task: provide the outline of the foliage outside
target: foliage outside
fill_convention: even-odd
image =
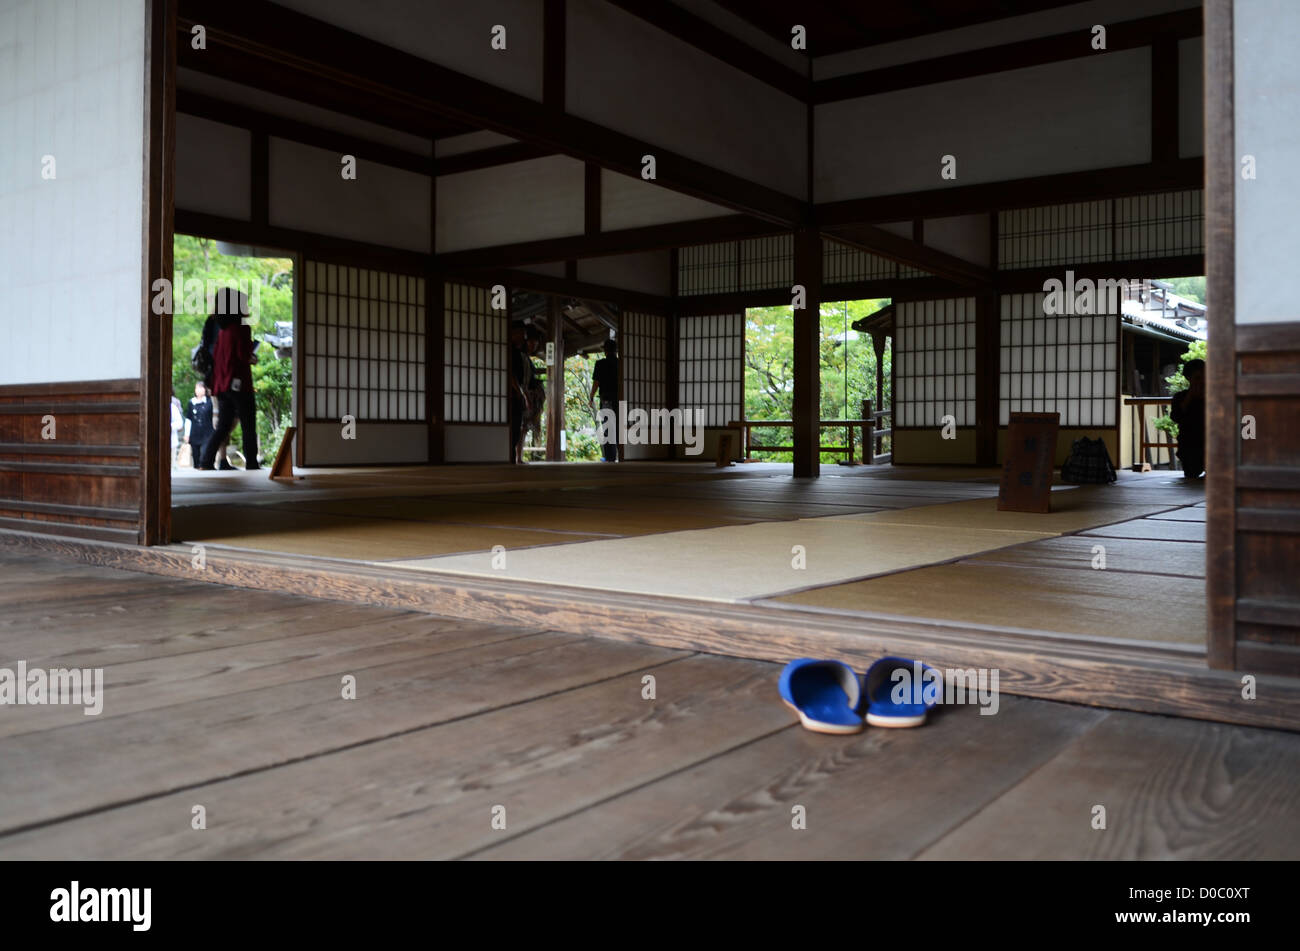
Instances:
[[[850,324],[887,306],[888,300],[877,299],[822,304],[820,314],[820,416],[823,420],[860,418],[862,399],[875,401],[876,357],[870,335],[853,331]],[[793,418],[793,311],[791,307],[750,308],[746,315],[745,348],[745,417],[752,420]],[[794,435],[789,427],[754,429],[753,444],[790,446]],[[883,388],[880,409],[891,407],[891,347],[887,346],[883,355]],[[822,429],[822,445],[847,446],[845,427]],[[761,452],[754,457],[766,461],[792,462],[791,452]],[[831,463],[847,458],[841,453],[822,453],[822,462]],[[855,432],[855,458],[862,459],[861,430]],[[889,440],[886,436],[882,451],[889,452]],[[882,421],[882,428],[888,428],[888,418]]]

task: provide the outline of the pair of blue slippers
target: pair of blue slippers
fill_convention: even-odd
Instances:
[[[803,658],[790,662],[781,673],[779,688],[781,699],[798,715],[803,727],[815,732],[833,734],[859,733],[867,725],[891,728],[922,726],[936,701],[919,683],[901,690],[897,686],[939,675],[935,669],[904,658],[886,657],[873,663],[862,682],[850,667],[840,661]]]

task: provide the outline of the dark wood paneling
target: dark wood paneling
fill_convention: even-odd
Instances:
[[[141,515],[140,381],[136,380],[0,386],[0,528],[121,541],[137,541]],[[44,439],[46,417],[53,417],[53,439]]]
[[[1234,491],[1232,544],[1235,558],[1233,623],[1236,666],[1239,670],[1300,674],[1300,589],[1295,572],[1300,560],[1300,428],[1295,424],[1300,412],[1300,322],[1236,326],[1235,374],[1236,410],[1224,423],[1236,450]],[[1254,417],[1254,438],[1244,438],[1243,417]]]

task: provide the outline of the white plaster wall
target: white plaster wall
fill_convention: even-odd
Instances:
[[[340,427],[333,423],[306,423],[305,428],[306,466],[376,464],[425,463],[428,458],[428,431],[426,423],[379,423],[362,421],[357,423],[355,439],[340,439]]]
[[[1295,55],[1295,39],[1300,33],[1300,4],[1292,0],[1236,0],[1234,11],[1234,57],[1235,133],[1238,170],[1234,177],[1236,206],[1235,243],[1236,320],[1240,323],[1267,323],[1299,320],[1300,314],[1287,276],[1294,270],[1300,251],[1297,223],[1300,219],[1300,189],[1295,178],[1300,165],[1300,66]],[[1257,176],[1253,181],[1241,178],[1241,157],[1254,155]]]
[[[272,137],[269,143],[269,216],[271,225],[426,253],[430,244],[430,179],[426,176],[386,166],[358,157],[355,180],[343,179],[341,157],[338,153]]]
[[[179,113],[177,119],[175,202],[177,209],[217,215],[242,220],[249,220],[251,216],[251,133],[246,130]]]
[[[578,278],[586,282],[659,295],[667,295],[671,289],[670,253],[666,250],[586,259],[578,261]]]
[[[540,101],[542,93],[542,41],[543,3],[536,0],[326,0],[277,0],[278,4],[499,87]],[[506,27],[506,50],[491,49],[492,30],[497,24]]]
[[[805,195],[806,109],[802,103],[602,0],[569,0],[567,42],[571,57],[567,72],[566,102],[569,113],[797,197]]]
[[[970,262],[984,266],[990,265],[990,225],[989,216],[979,214],[925,220],[923,228],[923,242],[927,246]]]
[[[1141,49],[936,84],[818,106],[815,119],[816,153],[815,197],[820,202],[924,190],[1141,163],[1150,159],[1150,51]],[[942,156],[956,156],[957,180],[940,179]]]
[[[1204,92],[1203,88],[1204,64],[1204,51],[1203,38],[1197,37],[1179,41],[1179,155],[1184,158],[1204,155]]]
[[[145,12],[143,0],[0,0],[0,384],[136,378],[140,375],[140,342],[143,296],[143,165]],[[55,179],[42,180],[42,156],[55,157]]]
[[[566,156],[552,156],[439,177],[437,181],[437,253],[581,234],[584,230],[583,196],[585,171],[583,163]]]
[[[640,179],[603,169],[601,183],[601,230],[615,230],[699,219],[734,214],[731,209],[673,191]]]
[[[508,426],[447,425],[444,430],[444,456],[447,463],[481,462],[496,463],[508,461],[510,448]]]

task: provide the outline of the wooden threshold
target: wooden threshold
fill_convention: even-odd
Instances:
[[[149,547],[13,531],[0,531],[0,547],[43,552],[98,565],[252,589],[288,592],[327,600],[372,604],[492,623],[509,623],[677,649],[780,662],[803,656],[837,658],[861,670],[883,655],[915,656],[938,668],[997,668],[1000,690],[1010,694],[1093,706],[1300,731],[1300,677],[1257,676],[1254,700],[1243,699],[1242,673],[1207,668],[1204,657],[1183,647],[1107,642],[998,632],[944,621],[863,615],[850,616],[786,607],[715,603],[435,573],[427,571],[206,547],[204,569],[194,568],[194,547],[183,545]]]

